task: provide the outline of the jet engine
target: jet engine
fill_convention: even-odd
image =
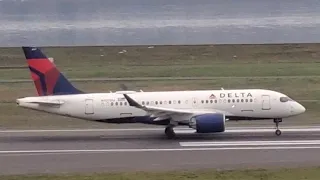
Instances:
[[[225,130],[225,116],[224,114],[216,113],[208,113],[210,114],[205,114],[193,116],[189,121],[189,127],[195,129],[197,133],[207,133],[224,132]]]

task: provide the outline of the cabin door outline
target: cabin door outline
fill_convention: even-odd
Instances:
[[[270,96],[268,95],[262,95],[262,110],[270,110],[271,109]]]
[[[85,99],[85,114],[94,114],[93,99]]]

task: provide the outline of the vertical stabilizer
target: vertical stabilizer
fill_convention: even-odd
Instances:
[[[31,76],[33,80],[39,96],[56,95],[79,94],[83,92],[74,87],[64,76],[49,59],[42,52],[39,48],[35,47],[22,47],[24,53],[31,73]]]

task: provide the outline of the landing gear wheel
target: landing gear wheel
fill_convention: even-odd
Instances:
[[[173,139],[177,136],[176,135],[173,129],[173,126],[168,126],[167,128],[166,126],[165,133],[168,139]]]
[[[278,128],[275,132],[276,135],[279,136],[281,135],[281,132]]]
[[[282,119],[274,119],[274,123],[276,124],[276,129],[275,133],[278,137],[279,136],[281,135],[281,131],[279,129],[279,123],[282,122]]]

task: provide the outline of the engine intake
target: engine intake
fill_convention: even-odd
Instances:
[[[195,116],[190,119],[189,124],[190,128],[196,129],[197,133],[207,133],[224,132],[225,130],[225,116],[224,114],[216,113],[212,113],[208,114],[204,114]]]

